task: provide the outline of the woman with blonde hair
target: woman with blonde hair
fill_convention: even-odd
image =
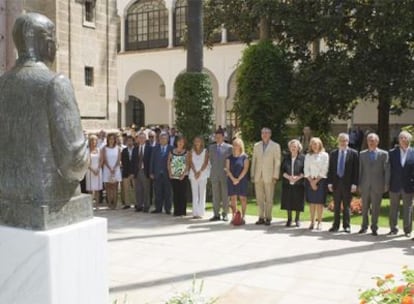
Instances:
[[[101,161],[103,169],[103,179],[105,186],[107,196],[107,200],[108,204],[111,209],[116,209],[117,205],[118,188],[118,184],[122,181],[121,171],[120,169],[121,151],[120,147],[116,144],[116,135],[112,133],[107,135],[107,144],[102,150],[102,154]]]
[[[306,178],[305,185],[306,200],[310,203],[310,211],[311,223],[309,229],[313,231],[315,222],[315,216],[317,213],[317,229],[321,230],[321,225],[323,210],[326,200],[327,187],[326,182],[329,166],[329,155],[326,153],[321,139],[317,137],[313,137],[310,141],[309,146],[309,152],[306,154],[304,164],[304,177]]]
[[[86,190],[90,193],[92,193],[93,198],[95,201],[95,208],[98,209],[99,197],[99,191],[101,191],[103,187],[100,150],[98,147],[98,137],[95,135],[89,135],[89,165],[86,174]]]
[[[228,189],[228,195],[230,196],[232,213],[233,213],[233,220],[237,209],[237,198],[239,198],[242,206],[241,214],[242,218],[242,224],[245,223],[244,219],[246,211],[247,205],[247,201],[248,179],[247,175],[249,167],[249,160],[247,155],[244,150],[244,145],[243,141],[239,138],[235,138],[233,141],[233,153],[226,160],[226,165],[225,169],[228,177],[227,181]]]

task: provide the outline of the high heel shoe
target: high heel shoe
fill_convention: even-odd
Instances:
[[[321,222],[318,221],[317,226],[318,227],[315,229],[320,230],[322,229],[321,226]]]
[[[309,227],[309,230],[313,230],[314,228],[314,223],[311,223]]]

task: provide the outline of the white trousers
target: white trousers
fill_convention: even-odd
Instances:
[[[207,179],[195,179],[191,178],[190,180],[192,193],[192,210],[193,216],[200,216],[200,217],[204,216],[205,211],[206,199],[206,191]]]

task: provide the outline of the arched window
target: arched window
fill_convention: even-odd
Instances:
[[[139,127],[145,126],[145,106],[143,102],[138,98],[134,96],[129,96],[129,100],[128,103],[132,103],[132,123]]]
[[[131,6],[128,10],[126,21],[126,50],[135,50],[153,48],[168,47],[168,11],[165,7],[162,0],[140,0],[131,5]]]
[[[177,46],[183,45],[184,43],[186,32],[187,23],[188,5],[187,0],[177,0],[175,5],[174,24],[174,45]]]

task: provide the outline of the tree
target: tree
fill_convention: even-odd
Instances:
[[[211,119],[213,111],[212,102],[213,101],[211,84],[208,75],[202,72],[203,66],[203,9],[202,0],[188,0],[188,13],[187,26],[188,30],[187,49],[187,67],[186,72],[178,76],[174,85],[175,95],[175,101],[176,123],[177,127],[191,143],[194,137],[200,135],[207,139],[211,129],[212,120]]]
[[[250,0],[230,0],[208,0],[217,4],[223,12],[216,15],[221,18],[221,22],[231,29],[246,43],[252,42],[247,32],[252,32],[253,26],[259,24],[262,17],[267,18],[269,27],[268,36],[276,41],[287,50],[296,64],[293,92],[297,93],[300,88],[304,94],[291,94],[297,97],[297,117],[301,120],[309,119],[315,121],[335,116],[346,117],[355,105],[355,98],[378,102],[378,132],[381,138],[381,145],[386,148],[389,143],[389,121],[390,109],[403,110],[411,105],[413,99],[414,65],[413,46],[414,32],[414,1],[408,0],[391,1],[385,0],[328,0],[322,1],[310,0],[280,1],[262,0],[258,1]],[[316,79],[324,79],[324,85],[328,85],[329,96],[314,84]],[[329,52],[320,49],[320,41],[327,45]],[[329,99],[329,107],[319,107]],[[273,14],[267,14],[263,11],[267,7]],[[327,128],[329,124],[325,120],[323,128]],[[342,73],[333,73],[337,67]],[[329,72],[329,79],[323,74]],[[300,114],[308,112],[307,116]]]
[[[378,133],[381,139],[381,147],[389,148],[390,139],[389,132],[389,124],[390,110],[392,106],[402,109],[408,108],[414,99],[414,55],[413,51],[414,35],[414,2],[409,0],[391,1],[355,1],[344,2],[337,13],[341,18],[338,34],[338,42],[345,45],[347,51],[350,56],[354,81],[359,97],[365,100],[378,101]]]
[[[290,84],[292,69],[291,64],[283,50],[270,41],[262,41],[257,44],[249,46],[244,52],[241,61],[237,74],[237,86],[235,108],[236,113],[240,119],[240,126],[244,140],[249,141],[254,141],[260,138],[260,130],[264,127],[268,127],[272,129],[273,136],[281,142],[285,142],[285,123],[292,109],[289,100]]]
[[[203,68],[203,9],[202,0],[189,0],[188,3],[187,26],[188,30],[187,51],[187,72],[192,72],[201,73]]]
[[[260,40],[270,39],[277,42],[295,64],[295,69],[291,88],[287,89],[291,91],[289,99],[290,109],[301,125],[308,124],[319,134],[325,134],[329,132],[331,121],[337,116],[346,117],[353,107],[356,94],[351,95],[349,74],[336,74],[335,69],[340,68],[343,72],[347,72],[347,58],[342,51],[337,54],[333,50],[328,54],[321,56],[319,50],[320,40],[327,35],[333,21],[329,18],[322,18],[324,7],[322,1],[292,1],[256,0],[208,0],[207,6],[214,14],[229,30],[238,35],[241,40],[249,44],[252,40],[252,35],[259,25],[261,34]],[[333,96],[328,95],[333,92]],[[212,29],[208,27],[207,31]]]

